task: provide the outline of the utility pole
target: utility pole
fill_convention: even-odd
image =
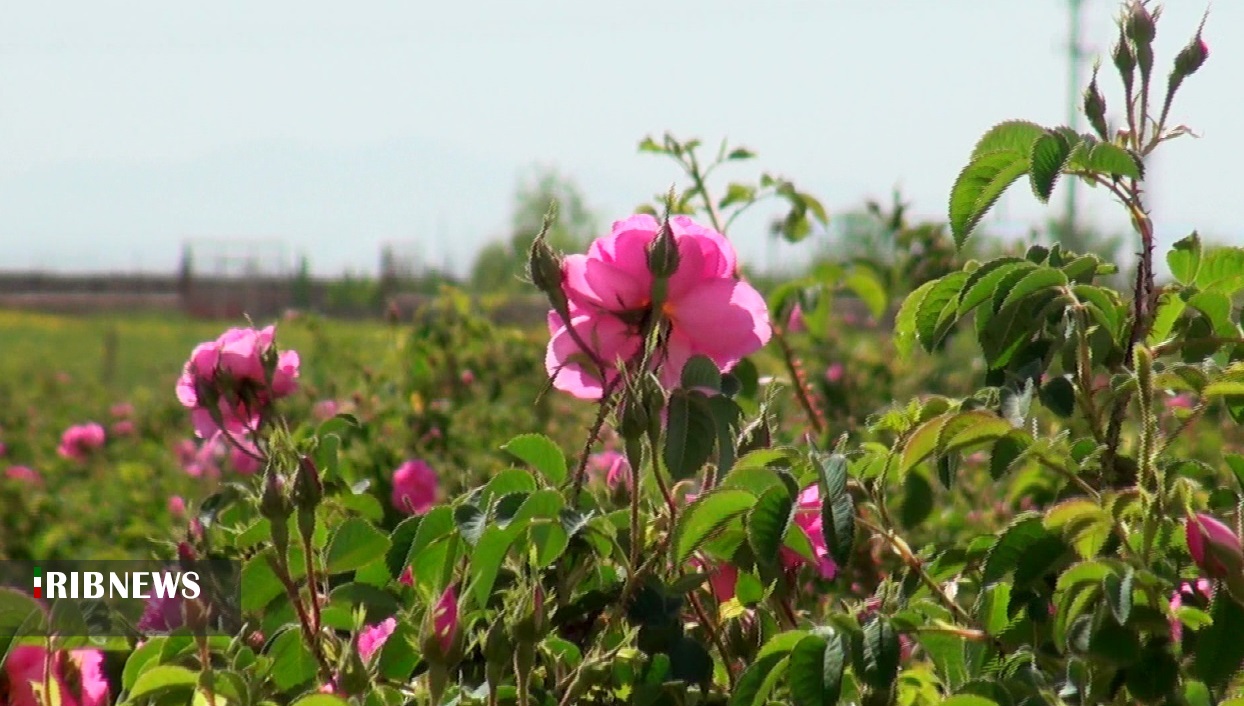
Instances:
[[[1084,54],[1081,44],[1081,8],[1084,0],[1068,0],[1068,112],[1067,125],[1078,132],[1081,75],[1079,71]],[[1076,238],[1077,194],[1077,180],[1069,179],[1064,182],[1067,186],[1062,239],[1074,242]]]

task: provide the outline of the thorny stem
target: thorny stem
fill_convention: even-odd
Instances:
[[[1088,419],[1091,433],[1098,444],[1104,441],[1100,427],[1101,423],[1099,412],[1093,399],[1093,391],[1091,375],[1091,355],[1088,337],[1088,313],[1082,305],[1076,309],[1078,322],[1077,368],[1076,372],[1080,389],[1081,401]]]
[[[926,571],[921,560],[913,554],[910,548],[903,539],[890,530],[881,527],[861,517],[857,517],[857,522],[884,539],[899,556],[907,567],[914,572],[926,586],[951,612],[957,619],[965,624],[969,625],[975,623],[971,617]]]
[[[284,562],[269,554],[267,561],[282,584],[287,595],[294,607],[303,633],[304,641],[309,644],[320,668],[322,676],[326,681],[332,678],[332,670],[323,652],[318,633],[312,631],[311,622],[302,603],[300,593],[289,574]],[[316,596],[312,593],[311,599],[316,601]]]
[[[714,621],[711,621],[707,613],[703,607],[697,594],[692,591],[689,596],[692,607],[698,619],[721,656],[723,662],[725,666],[731,692],[733,692],[736,681],[736,676],[727,649]]]
[[[586,469],[592,448],[599,438],[601,432],[614,403],[613,394],[621,380],[621,375],[604,385],[598,412],[581,452],[578,464],[573,477],[573,487],[570,501],[572,505],[577,503],[586,476]]]
[[[788,341],[780,324],[772,323],[773,339],[777,341],[782,352],[782,358],[796,391],[796,395],[807,416],[810,423],[818,436],[824,434],[827,424],[821,411],[815,402],[813,394],[803,372],[800,361]]]

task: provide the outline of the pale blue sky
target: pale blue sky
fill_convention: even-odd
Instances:
[[[978,134],[1000,119],[1026,118],[1053,125],[1065,121],[1066,3],[1062,0],[729,0],[366,2],[220,0],[202,3],[145,0],[22,2],[7,2],[0,25],[0,269],[161,269],[174,265],[182,238],[280,239],[289,254],[307,253],[316,271],[374,270],[382,241],[407,241],[433,261],[463,269],[478,245],[504,233],[514,181],[533,163],[553,165],[577,179],[605,221],[622,216],[677,177],[671,163],[634,152],[641,136],[666,130],[714,141],[726,136],[761,153],[761,167],[786,175],[839,212],[901,187],[917,213],[941,218],[950,186]],[[1194,226],[1207,235],[1244,242],[1237,167],[1244,154],[1244,104],[1237,91],[1244,68],[1244,1],[1219,0],[1208,21],[1209,63],[1185,85],[1173,119],[1191,124],[1204,138],[1174,142],[1152,167],[1151,199],[1162,240],[1168,244]],[[1206,5],[1199,0],[1169,0],[1158,37],[1160,74],[1194,30]],[[1017,233],[1051,213],[1018,184],[999,206],[996,227]],[[1090,51],[1104,54],[1112,41],[1112,0],[1085,0],[1084,36]],[[770,257],[759,216],[733,234],[744,256],[761,266]],[[1109,228],[1125,226],[1103,194],[1084,196],[1084,213]],[[1108,78],[1112,108],[1121,103]]]

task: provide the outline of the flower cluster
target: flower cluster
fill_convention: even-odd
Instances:
[[[296,390],[300,361],[296,351],[277,352],[274,343],[274,327],[261,328],[232,328],[215,340],[200,344],[193,351],[176,386],[177,397],[184,406],[191,409],[191,418],[198,437],[207,438],[222,430],[235,436],[255,432],[269,406],[274,400],[287,396]]]
[[[567,256],[562,264],[561,285],[567,304],[568,322],[555,309],[547,315],[551,336],[546,355],[546,367],[555,387],[582,399],[598,399],[619,374],[619,363],[624,364],[642,353],[645,334],[658,316],[668,324],[660,358],[653,361],[665,386],[676,386],[685,363],[694,355],[705,355],[725,371],[766,344],[772,334],[765,300],[752,286],[737,277],[737,256],[726,237],[681,215],[668,219],[669,231],[678,255],[668,258],[676,264],[669,277],[655,277],[648,260],[663,228],[653,216],[639,214],[614,223],[610,234],[593,242],[585,254]]]

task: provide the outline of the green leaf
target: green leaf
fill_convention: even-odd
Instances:
[[[880,690],[888,690],[896,679],[898,672],[901,648],[898,634],[890,620],[875,614],[863,627],[863,648],[862,663],[863,669],[859,676],[870,687]]]
[[[1203,251],[1201,265],[1197,273],[1195,284],[1198,289],[1209,291],[1217,291],[1229,296],[1234,294],[1244,286],[1244,249],[1232,247],[1217,247]]]
[[[1013,466],[1031,444],[1031,440],[1025,432],[1015,430],[999,438],[995,443],[991,453],[990,462],[990,475],[995,480],[1001,479]]]
[[[885,312],[888,302],[886,289],[875,273],[867,269],[856,269],[847,276],[843,284],[853,292],[868,308],[873,317],[880,318]]]
[[[159,665],[146,670],[137,679],[128,696],[129,701],[173,690],[191,690],[198,685],[198,673],[184,667],[169,665]]]
[[[853,554],[855,539],[855,509],[851,495],[845,492],[831,497],[825,497],[822,501],[821,511],[822,521],[822,533],[831,556],[840,568],[848,565]]]
[[[1039,397],[1045,406],[1060,417],[1067,418],[1073,414],[1075,409],[1075,388],[1071,381],[1065,376],[1058,376],[1052,378],[1040,388]]]
[[[919,305],[916,315],[916,329],[918,338],[926,351],[931,352],[946,334],[957,319],[957,302],[961,289],[969,277],[967,272],[954,272],[936,280],[936,284],[928,290]]]
[[[1129,151],[1111,143],[1101,142],[1091,148],[1085,167],[1090,171],[1116,176],[1138,179],[1143,179],[1143,167],[1141,162]]]
[[[793,701],[796,706],[833,706],[839,702],[846,661],[844,641],[836,634],[826,635],[812,634],[801,640],[790,653],[788,667],[788,683]]]
[[[349,702],[341,697],[330,694],[312,694],[301,697],[292,703],[291,706],[349,706]]]
[[[1173,277],[1181,284],[1190,285],[1196,281],[1201,266],[1202,246],[1198,233],[1194,231],[1192,234],[1176,242],[1167,255],[1167,262]]]
[[[663,459],[672,477],[676,480],[689,478],[699,471],[709,459],[714,449],[717,436],[715,421],[708,400],[702,393],[676,389],[670,395]]]
[[[1146,341],[1152,346],[1163,342],[1170,336],[1174,326],[1186,309],[1186,301],[1177,293],[1172,291],[1162,292],[1159,298],[1155,318]]]
[[[1017,571],[1016,582],[1019,583],[1019,571],[1026,561],[1040,563],[1043,559],[1047,561],[1050,554],[1062,554],[1063,542],[1044,527],[1041,516],[1027,515],[1019,518],[1003,531],[991,548],[986,558],[982,579],[982,583],[986,585],[996,582],[1012,571]],[[1038,572],[1039,568],[1030,568],[1029,573]]]
[[[740,420],[743,415],[742,410],[734,400],[724,396],[718,395],[707,399],[712,416],[716,432],[717,460],[717,471],[718,475],[730,473],[735,461],[735,452],[736,438],[739,432]]]
[[[1062,270],[1042,267],[1030,272],[1016,282],[1006,295],[1000,306],[996,307],[996,311],[1003,311],[1035,292],[1048,288],[1064,286],[1068,283],[1067,276]]]
[[[958,315],[963,316],[982,303],[991,300],[995,295],[999,283],[1016,271],[1036,269],[1036,265],[1022,258],[1007,257],[994,260],[985,263],[972,272],[962,288],[958,304]]]
[[[1133,586],[1135,574],[1135,569],[1129,566],[1122,576],[1112,572],[1103,579],[1103,593],[1110,608],[1113,616],[1119,625],[1125,625],[1130,617],[1133,603]]]
[[[1192,672],[1209,686],[1216,689],[1228,683],[1239,671],[1244,663],[1244,640],[1239,639],[1244,632],[1244,608],[1231,597],[1226,590],[1216,590],[1211,609],[1212,624],[1199,633]]]
[[[722,379],[721,373],[716,363],[703,354],[698,354],[691,357],[684,366],[681,373],[681,387],[685,389],[707,388],[716,393],[721,391]]]
[[[976,158],[995,151],[1009,151],[1018,152],[1026,155],[1030,152],[1034,143],[1047,134],[1046,128],[1030,121],[1012,120],[1000,123],[992,127],[979,139],[972,152],[971,157]]]
[[[748,541],[758,561],[765,563],[776,562],[787,531],[793,519],[794,501],[785,485],[770,488],[759,497],[749,511],[747,523]]]
[[[1057,132],[1049,131],[1033,143],[1030,158],[1030,181],[1034,194],[1043,203],[1048,202],[1057,179],[1071,152],[1071,146],[1065,137]]]
[[[1238,336],[1239,330],[1231,320],[1232,302],[1229,296],[1219,291],[1202,291],[1195,294],[1187,300],[1187,304],[1201,313],[1208,320],[1216,335],[1227,337]]]
[[[956,694],[940,702],[940,706],[999,706],[997,701],[979,695],[971,694]]]
[[[923,284],[905,298],[896,316],[895,323],[895,346],[900,358],[908,358],[917,340],[917,313],[924,298],[931,289],[936,285],[938,280],[931,280]]]
[[[901,477],[906,475],[910,470],[936,452],[942,427],[954,416],[951,412],[933,418],[925,422],[909,435],[904,445],[899,464],[899,473]]]
[[[942,454],[969,448],[985,442],[994,440],[1011,432],[1014,428],[1010,422],[987,410],[972,410],[953,415],[940,427],[935,452]]]
[[[143,672],[157,664],[164,645],[168,638],[164,636],[156,636],[136,647],[126,660],[122,673],[122,688],[126,691],[132,691],[139,677]]]
[[[568,475],[567,464],[563,451],[550,439],[541,434],[525,434],[514,437],[501,448],[539,471],[552,484],[562,484]]]
[[[710,492],[696,499],[678,518],[672,545],[674,562],[680,565],[686,562],[701,544],[718,532],[729,522],[750,509],[756,502],[756,497],[747,491],[734,489],[719,489]]]
[[[282,632],[274,639],[267,652],[272,661],[270,677],[279,690],[285,691],[310,680],[316,675],[317,669],[316,661],[310,650],[304,643],[299,630],[291,628]]]
[[[354,570],[366,565],[377,558],[384,557],[390,545],[389,537],[362,518],[348,518],[335,532],[329,546],[326,561],[327,569],[330,575]]]
[[[905,529],[910,529],[920,524],[933,512],[933,492],[930,482],[922,473],[917,471],[908,474],[905,479],[903,497],[900,513],[900,522]]]
[[[767,697],[779,678],[784,674],[787,668],[789,650],[782,652],[774,652],[760,655],[743,672],[730,696],[729,706],[760,706],[766,702]]]
[[[497,576],[506,555],[520,531],[513,528],[502,528],[495,525],[488,525],[482,534],[479,541],[470,553],[471,592],[479,606],[488,605]]]
[[[1022,152],[1010,151],[988,152],[974,158],[971,163],[960,172],[952,188],[949,213],[949,219],[956,246],[962,247],[967,238],[996,201],[1012,183],[1027,172],[1029,167],[1028,150]]]

